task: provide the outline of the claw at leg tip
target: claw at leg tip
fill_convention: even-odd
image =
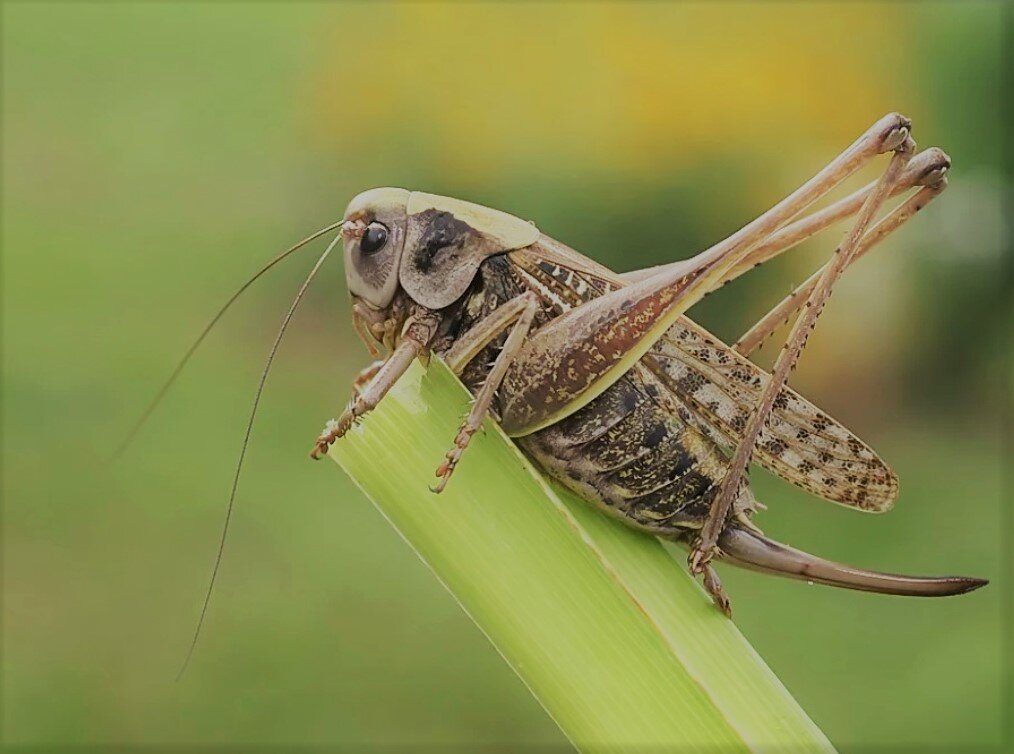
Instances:
[[[706,567],[710,559],[709,555],[700,548],[696,548],[690,552],[688,559],[688,565],[690,570],[693,575],[698,576],[702,574]]]
[[[727,618],[732,619],[732,614],[731,603],[727,600],[716,600],[715,603],[721,611]]]

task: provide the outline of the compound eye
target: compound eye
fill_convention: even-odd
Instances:
[[[361,252],[365,254],[371,254],[376,252],[383,248],[387,242],[389,233],[387,228],[382,224],[378,222],[372,222],[367,228],[360,240],[359,247]]]

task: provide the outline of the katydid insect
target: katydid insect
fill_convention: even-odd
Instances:
[[[364,372],[343,415],[327,424],[311,455],[318,457],[376,404],[415,358],[434,353],[445,359],[474,395],[472,407],[437,474],[441,491],[487,413],[494,413],[504,430],[550,475],[629,525],[690,546],[689,564],[720,608],[731,615],[729,600],[711,563],[716,557],[757,570],[848,588],[895,594],[937,596],[964,593],[987,583],[976,578],[914,578],[866,571],[826,561],[767,539],[751,520],[758,506],[744,474],[754,458],[784,479],[826,500],[877,513],[891,508],[899,490],[895,474],[866,444],[787,386],[787,378],[834,285],[845,268],[944,191],[949,158],[937,148],[916,155],[908,118],[888,114],[801,188],[723,242],[688,260],[619,276],[511,215],[454,199],[400,189],[374,189],[352,200],[342,225],[347,277],[357,329],[374,355],[382,345],[390,355]],[[841,219],[854,215],[854,223],[830,261],[730,348],[684,315],[704,295]],[[893,157],[879,181],[802,220],[796,216],[874,157],[887,152]],[[799,311],[770,375],[745,358],[776,326]],[[888,197],[918,186],[918,191],[876,223],[873,219]]]
[[[268,358],[257,397],[285,329],[308,284],[336,243],[342,241],[355,327],[376,361],[355,380],[352,400],[338,418],[328,422],[311,452],[317,459],[375,406],[416,358],[442,357],[475,398],[437,473],[436,493],[444,488],[476,431],[489,414],[546,473],[626,524],[689,547],[689,566],[724,613],[732,612],[713,563],[722,560],[759,571],[846,588],[900,595],[939,596],[962,594],[987,584],[986,580],[962,577],[909,577],[864,570],[828,561],[767,539],[752,521],[759,507],[745,473],[753,460],[791,483],[824,499],[862,511],[883,512],[893,505],[899,488],[895,474],[864,442],[785,384],[830,293],[844,270],[945,190],[950,159],[938,148],[916,153],[909,119],[889,113],[800,188],[728,238],[690,259],[620,275],[541,233],[534,224],[502,212],[455,199],[396,188],[372,189],[353,198],[342,219],[273,259],[226,304],[184,358],[166,388],[210,328],[249,283],[308,241],[338,228],[339,234],[319,259],[290,308]],[[850,216],[855,219],[830,261],[774,308],[730,348],[685,315],[707,293]],[[882,153],[891,160],[879,179],[821,210],[803,216],[804,210]],[[796,318],[769,374],[746,357],[782,323]],[[914,190],[910,196],[874,222],[888,198]]]

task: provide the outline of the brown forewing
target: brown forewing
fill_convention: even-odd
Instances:
[[[821,498],[866,511],[886,511],[897,497],[898,485],[896,475],[862,440],[790,388],[785,388],[778,394],[772,414],[760,438],[753,458],[764,467],[793,484]],[[731,449],[741,438],[750,413],[770,375],[685,316],[680,318],[642,361],[693,414],[693,422],[715,441]],[[510,258],[537,289],[548,307],[559,313],[626,284],[618,275],[544,235],[536,247],[512,253]]]

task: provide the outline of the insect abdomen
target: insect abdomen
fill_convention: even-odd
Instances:
[[[724,471],[724,458],[716,448],[680,419],[656,404],[635,372],[623,378],[586,406],[556,424],[519,440],[523,448],[549,472],[586,498],[642,527],[656,531],[700,527]]]

